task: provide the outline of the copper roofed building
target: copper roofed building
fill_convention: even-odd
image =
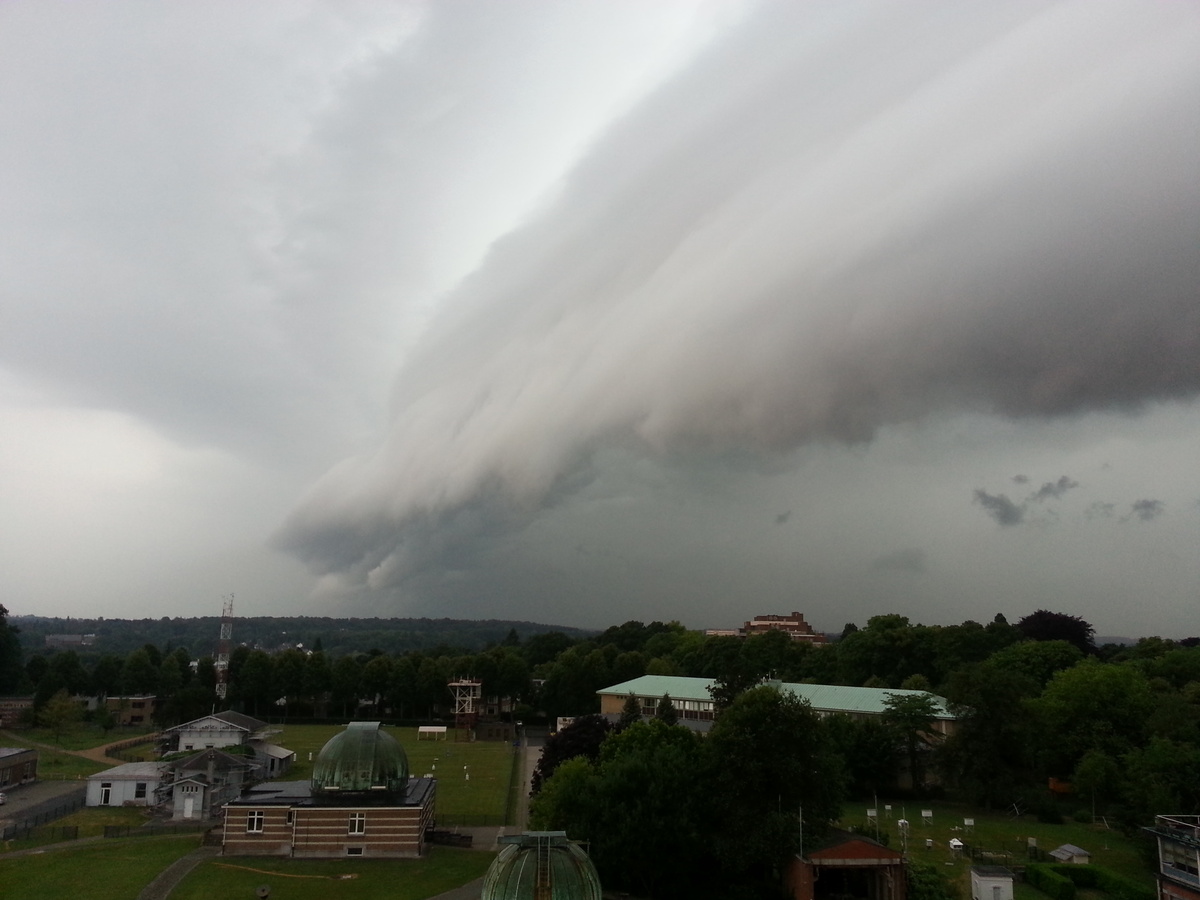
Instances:
[[[806,622],[802,613],[793,611],[789,616],[772,614],[755,616],[736,631],[732,630],[713,629],[705,632],[708,636],[731,636],[744,637],[776,631],[785,633],[793,640],[821,646],[827,642],[826,635],[817,632]]]

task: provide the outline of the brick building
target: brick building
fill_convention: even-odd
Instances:
[[[224,855],[283,856],[302,858],[396,858],[424,856],[426,831],[433,826],[436,779],[410,777],[406,755],[397,740],[381,730],[379,722],[355,722],[330,740],[320,752],[310,782],[269,782],[257,785],[224,806],[223,851]]]

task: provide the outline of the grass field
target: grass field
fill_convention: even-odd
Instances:
[[[270,887],[273,900],[422,900],[481,877],[494,857],[490,853],[433,846],[426,858],[417,860],[342,860],[324,861],[252,858],[225,858],[206,861],[188,875],[171,896],[171,900],[210,900],[214,898],[253,897],[256,887],[266,884]]]
[[[56,738],[53,732],[47,729],[37,728],[18,731],[0,731],[0,740],[7,746],[26,746],[30,742],[59,747],[65,750],[85,750],[136,737],[143,734],[154,734],[153,730],[138,728],[115,728],[106,733],[97,727],[85,723],[80,724]]]
[[[411,774],[418,776],[430,774],[438,778],[437,803],[437,819],[439,827],[502,825],[507,821],[514,751],[511,745],[503,742],[418,741],[416,728],[389,728],[385,730],[397,739],[404,748],[409,761]],[[306,780],[311,776],[313,763],[324,744],[345,727],[340,725],[286,725],[276,739],[283,746],[296,752],[296,762],[284,778],[288,780]]]
[[[45,780],[68,780],[81,779],[117,764],[116,762],[106,764],[92,761],[63,751],[42,749],[38,747],[38,778]],[[18,743],[14,746],[30,746]],[[0,740],[4,740],[4,736],[0,734]]]
[[[145,838],[109,840],[73,845],[63,850],[53,850],[20,857],[0,858],[0,892],[5,900],[62,900],[66,898],[86,898],[90,900],[129,900],[138,896],[141,890],[172,862],[199,846],[199,835],[181,837]]]
[[[902,842],[898,819],[905,818],[909,823],[907,844],[911,857],[940,864],[964,885],[963,896],[969,896],[969,869],[972,864],[1020,865],[1028,861],[1027,842],[1032,836],[1042,851],[1052,850],[1065,843],[1074,844],[1090,851],[1092,863],[1147,887],[1154,886],[1154,872],[1143,860],[1136,845],[1118,832],[1089,824],[1070,822],[1059,825],[1038,823],[1032,816],[1014,817],[1009,815],[983,812],[960,805],[914,801],[892,801],[892,812],[885,811],[885,800],[879,800],[878,828],[888,834],[890,847],[901,849]],[[866,815],[867,804],[847,805],[840,827],[859,825],[874,830]],[[950,838],[957,838],[969,846],[999,854],[992,860],[972,860],[949,848]],[[1026,893],[1018,892],[1017,900],[1045,899],[1039,892],[1022,885]],[[933,810],[927,825],[921,814],[923,809]],[[963,824],[966,818],[974,819],[973,827]],[[926,840],[933,840],[932,848],[926,849]]]

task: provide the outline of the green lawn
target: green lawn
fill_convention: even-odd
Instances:
[[[272,900],[412,900],[422,900],[481,877],[494,857],[490,853],[433,846],[424,860],[302,860],[232,857],[207,860],[190,873],[171,895],[171,900],[212,900],[216,898],[252,897],[258,885],[270,885]]]
[[[84,750],[136,737],[155,733],[152,729],[140,728],[115,728],[107,732],[89,724],[80,724],[56,738],[52,731],[42,728],[25,729],[18,731],[0,731],[0,738],[6,746],[29,746],[30,742],[59,747],[66,750]]]
[[[131,900],[165,868],[175,860],[197,848],[200,836],[104,840],[18,857],[0,858],[0,890],[5,900],[61,900],[65,898],[86,898],[90,900]]]
[[[119,764],[116,760],[109,763],[100,763],[62,751],[37,748],[38,752],[38,778],[46,780],[63,780],[82,779],[90,775]]]
[[[395,737],[405,749],[413,776],[431,774],[438,778],[437,817],[439,827],[490,825],[506,824],[514,751],[510,744],[503,742],[418,741],[416,728],[389,728],[385,730]],[[311,776],[313,763],[324,744],[343,729],[343,725],[294,725],[285,727],[276,739],[280,745],[296,752],[296,763],[284,777],[288,780],[306,780]]]
[[[889,846],[900,850],[902,843],[898,820],[905,817],[910,823],[907,844],[912,857],[940,864],[957,875],[965,887],[962,895],[969,896],[969,867],[989,860],[972,860],[950,850],[948,843],[951,838],[957,838],[970,846],[997,853],[1011,853],[1011,862],[997,855],[993,863],[1019,865],[1028,861],[1027,840],[1032,836],[1041,850],[1048,851],[1068,842],[1090,851],[1092,863],[1147,887],[1154,886],[1154,873],[1143,861],[1136,847],[1119,832],[1088,824],[1072,822],[1056,825],[1038,823],[1033,816],[1016,817],[972,809],[961,805],[912,801],[892,801],[892,812],[885,812],[885,800],[879,800],[879,829],[890,836]],[[865,812],[870,803],[845,806],[840,826],[869,825]],[[920,814],[923,809],[932,809],[931,823],[926,826]],[[1031,893],[1015,900],[1029,900],[1043,895],[1028,887]],[[974,826],[965,826],[964,818],[973,818]],[[926,849],[926,839],[933,840],[933,849]]]

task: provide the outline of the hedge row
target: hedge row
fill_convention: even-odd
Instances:
[[[1054,900],[1076,900],[1076,887],[1075,882],[1055,870],[1062,867],[1045,864],[1031,863],[1026,866],[1025,873],[1026,882],[1036,889],[1046,894]]]
[[[1156,891],[1143,887],[1102,868],[1090,865],[1053,864],[1047,867],[1057,874],[1070,880],[1075,887],[1093,888],[1104,892],[1115,900],[1156,900]]]

